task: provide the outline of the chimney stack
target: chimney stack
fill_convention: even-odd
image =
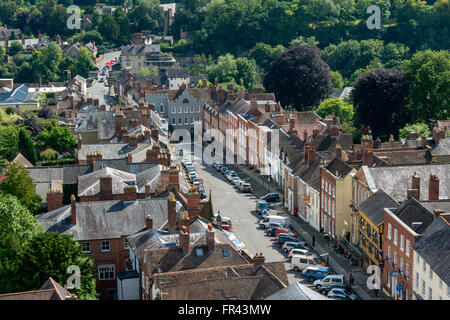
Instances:
[[[151,215],[148,215],[146,218],[146,230],[150,230],[153,229],[153,220]]]
[[[439,129],[436,127],[434,127],[432,132],[432,136],[435,143],[436,144],[438,145],[440,140],[440,135],[441,137]]]
[[[73,193],[71,196],[71,216],[72,224],[76,224],[76,199]]]
[[[168,198],[168,216],[169,232],[173,232],[175,229],[177,223],[176,206],[176,199],[173,193],[171,192],[170,191]]]
[[[429,185],[429,200],[439,200],[439,178],[435,175],[430,174]]]
[[[124,200],[127,201],[136,201],[137,199],[137,189],[136,185],[128,185],[124,187]]]
[[[214,230],[213,232],[212,224],[210,223],[208,223],[208,228],[206,232],[206,245],[207,245],[209,250],[212,251],[214,251],[215,247]]]
[[[392,150],[394,147],[394,138],[392,134],[391,133],[389,140],[389,146]]]
[[[63,196],[62,191],[56,190],[49,190],[46,197],[47,205],[47,212],[49,212],[62,207],[63,205]]]
[[[423,149],[426,149],[427,145],[427,138],[426,136],[422,136],[421,139],[421,144]]]
[[[105,200],[108,200],[112,199],[112,177],[109,175],[104,175],[100,177],[100,190],[101,198]]]
[[[258,256],[258,253],[256,253],[253,259],[253,264],[256,268],[257,267],[263,264],[264,264],[265,260],[265,256],[264,258],[263,253],[260,253]]]
[[[183,253],[187,253],[189,250],[189,239],[190,237],[188,232],[186,226],[183,226],[180,231],[179,236],[179,244],[183,251]]]
[[[419,133],[417,132],[411,131],[413,132],[409,132],[409,139],[411,140],[415,140],[419,138]]]

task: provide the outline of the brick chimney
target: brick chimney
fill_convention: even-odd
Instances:
[[[88,152],[86,158],[87,164],[89,164],[93,165],[95,160],[101,160],[102,158],[102,152]]]
[[[126,156],[126,162],[128,163],[132,163],[133,161],[133,157],[132,153],[128,153]]]
[[[153,220],[151,215],[148,215],[146,218],[146,230],[150,230],[153,229]]]
[[[138,143],[137,138],[138,137],[134,134],[130,134],[132,135],[129,135],[129,141],[128,143],[130,147],[132,147],[136,148]]]
[[[81,150],[82,146],[82,137],[79,133],[78,135],[77,142],[77,146],[78,150]]]
[[[256,112],[257,110],[258,112],[257,105],[257,101],[255,97],[252,97],[250,101],[250,111]]]
[[[342,148],[340,144],[336,144],[336,146],[335,150],[336,156],[337,156],[342,159]]]
[[[313,137],[317,137],[315,136],[319,135],[320,130],[319,129],[318,127],[314,127],[313,130]]]
[[[421,144],[423,149],[426,149],[427,145],[427,138],[426,136],[422,136],[421,139]]]
[[[378,136],[374,143],[374,149],[380,149],[382,144],[382,142],[380,138]]]
[[[409,139],[411,140],[415,140],[419,138],[419,133],[414,131],[410,131],[412,132],[409,132]]]
[[[213,230],[212,225],[211,223],[208,223],[208,228],[206,232],[206,245],[207,245],[209,250],[212,251],[214,251],[215,247],[215,234]]]
[[[141,114],[141,124],[146,127],[148,128],[148,114],[146,109],[144,109]]]
[[[99,106],[99,99],[93,99],[93,105],[95,106]]]
[[[139,45],[142,44],[142,34],[140,33],[134,33],[133,36],[133,42],[135,45]]]
[[[263,264],[264,264],[265,260],[265,256],[264,258],[263,253],[260,253],[258,256],[258,253],[256,253],[253,259],[253,264],[256,268],[257,267]]]
[[[168,181],[168,186],[169,188],[174,187],[178,189],[179,189],[179,170],[177,166],[171,166],[168,171],[169,176]]]
[[[46,197],[47,207],[47,211],[49,212],[62,207],[63,205],[63,195],[62,191],[56,190],[49,190]]]
[[[187,207],[189,214],[190,217],[196,216],[200,214],[200,207],[199,203],[200,199],[200,194],[195,187],[189,190],[187,196]]]
[[[331,125],[329,129],[329,132],[330,136],[335,137],[339,137],[339,131],[340,133],[339,127],[335,125]]]
[[[159,141],[159,130],[157,125],[155,124],[154,123],[151,127],[151,136],[154,141]]]
[[[308,135],[308,133],[306,129],[305,129],[303,133],[303,141],[307,141]]]
[[[411,188],[407,190],[407,197],[414,197],[418,202],[420,199],[420,178],[415,171],[412,177],[412,184]]]
[[[112,177],[109,175],[102,175],[100,178],[100,192],[102,200],[108,200],[112,199]]]
[[[100,107],[100,111],[106,111],[106,105],[105,104],[101,104]]]
[[[183,226],[180,231],[179,236],[179,245],[185,254],[186,253],[189,251],[189,245],[190,239],[189,233],[187,230],[186,226]]]
[[[374,162],[374,158],[373,153],[372,151],[363,150],[362,155],[362,164],[369,167],[373,167]]]
[[[429,185],[429,200],[439,200],[439,178],[435,175],[430,174]]]
[[[176,199],[173,193],[171,192],[170,191],[168,198],[168,216],[169,232],[173,232],[175,229],[177,223],[176,204]]]
[[[124,187],[124,194],[123,196],[125,201],[136,201],[137,199],[137,189],[136,185],[128,185]]]
[[[87,100],[87,104],[92,105],[93,105],[93,98],[92,97],[88,97]]]
[[[72,80],[71,76],[71,72],[69,69],[67,72],[67,82],[70,82]]]
[[[76,199],[73,193],[71,196],[71,216],[72,224],[76,224]]]
[[[150,197],[151,195],[151,186],[148,181],[146,181],[145,188],[145,195],[146,197]]]
[[[391,133],[389,140],[389,148],[393,149],[394,147],[394,138],[392,134]]]
[[[436,127],[434,127],[432,132],[432,136],[435,143],[436,144],[438,145],[440,140],[440,135],[441,137],[439,129]]]
[[[217,87],[214,85],[210,87],[210,99],[214,101],[215,99],[216,94],[217,90]]]

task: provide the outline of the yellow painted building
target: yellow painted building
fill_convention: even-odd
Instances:
[[[399,204],[382,190],[380,189],[373,194],[358,206],[357,205],[358,220],[359,246],[363,253],[363,269],[370,265],[379,265],[383,260],[383,243],[384,221],[384,208],[397,208]]]

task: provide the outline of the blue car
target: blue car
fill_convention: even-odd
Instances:
[[[320,266],[321,267],[313,266],[309,266],[302,271],[303,274],[308,280],[312,282],[319,279],[322,279],[329,275],[329,268]]]

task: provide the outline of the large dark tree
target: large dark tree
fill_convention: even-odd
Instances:
[[[325,99],[332,90],[332,85],[329,66],[321,58],[321,52],[317,47],[309,45],[294,47],[283,53],[273,62],[264,77],[264,86],[268,92],[273,92],[276,96],[283,106],[291,106],[300,111],[311,106],[317,106],[324,97]]]
[[[352,97],[354,105],[355,117],[356,123],[359,127],[363,126],[365,127],[370,126],[373,135],[382,139],[387,139],[391,133],[397,136],[399,128],[409,120],[405,118],[405,107],[407,100],[409,84],[402,70],[379,68],[360,75],[355,82],[352,92]]]

